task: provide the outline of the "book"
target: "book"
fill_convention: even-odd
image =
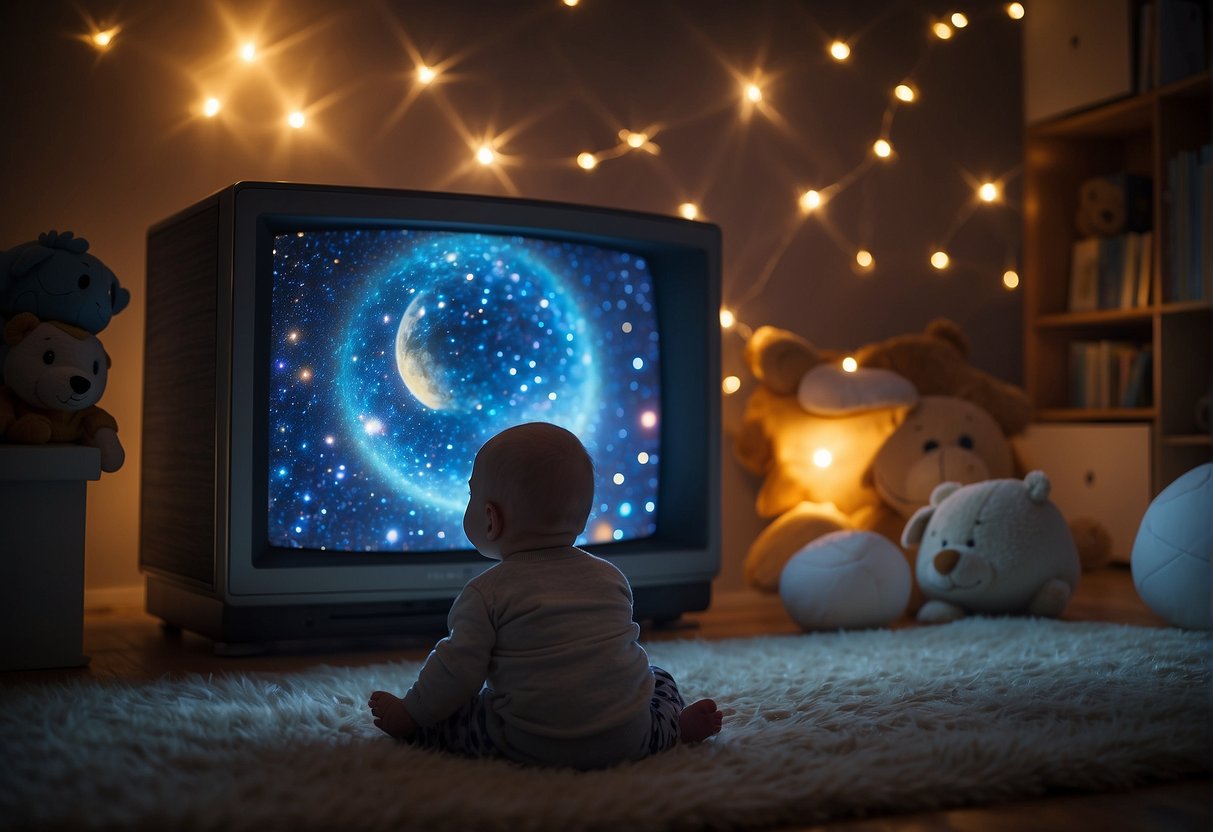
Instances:
[[[1140,234],[1139,241],[1136,307],[1148,307],[1151,302],[1153,274],[1153,233],[1148,231]]]
[[[1205,67],[1204,25],[1201,5],[1191,0],[1157,0],[1158,54],[1158,85],[1165,85],[1181,80],[1201,71]]]
[[[1098,307],[1099,285],[1100,242],[1099,238],[1083,238],[1073,242],[1070,276],[1069,310],[1073,312],[1093,311]]]

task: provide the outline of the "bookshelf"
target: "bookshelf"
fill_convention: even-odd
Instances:
[[[1199,209],[1201,179],[1176,160],[1199,160],[1200,149],[1211,142],[1213,88],[1208,67],[1210,2],[1202,2],[1205,69],[1161,86],[1152,86],[1140,77],[1152,61],[1151,77],[1159,77],[1157,29],[1144,34],[1135,21],[1142,20],[1144,2],[1127,3],[1138,55],[1125,59],[1146,62],[1137,72],[1140,92],[1031,123],[1025,128],[1024,239],[1025,386],[1036,407],[1038,422],[1146,423],[1151,427],[1151,493],[1156,493],[1182,473],[1213,458],[1213,444],[1207,422],[1197,415],[1201,398],[1213,391],[1213,278],[1208,239],[1213,223],[1206,204]],[[1071,285],[1081,184],[1092,177],[1128,173],[1150,179],[1149,233],[1153,241],[1139,271],[1148,285],[1125,295],[1126,301],[1074,312]],[[1149,372],[1140,391],[1130,390],[1131,348],[1137,348]],[[1103,372],[1102,386],[1091,383],[1090,372]]]

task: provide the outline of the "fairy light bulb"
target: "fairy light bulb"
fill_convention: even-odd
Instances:
[[[829,47],[829,54],[837,61],[842,62],[847,60],[850,56],[851,50],[848,44],[840,40],[834,40]]]
[[[844,372],[849,373],[854,373],[858,368],[858,364],[855,358],[851,356],[847,356],[842,361],[841,366]]]
[[[953,29],[948,23],[940,21],[933,24],[932,31],[936,37],[942,40],[949,40],[953,35]]]
[[[746,85],[744,92],[745,96],[750,102],[757,103],[762,101],[763,97],[763,91],[756,83],[751,83]]]
[[[874,258],[870,251],[865,249],[861,249],[856,252],[855,261],[858,267],[862,270],[870,270],[874,265]]]
[[[1003,286],[1008,290],[1013,290],[1019,287],[1020,279],[1016,271],[1008,269],[1010,270],[1005,271],[1002,277]]]
[[[1025,8],[1021,3],[1017,2],[1007,3],[1005,8],[1006,12],[1011,19],[1020,20],[1024,18],[1025,14]]]
[[[678,207],[678,211],[679,215],[688,220],[693,220],[697,218],[699,213],[698,206],[690,202],[683,202]]]
[[[947,253],[942,250],[938,250],[933,252],[930,258],[931,265],[936,269],[941,271],[947,269],[950,263],[950,259]]]
[[[722,381],[722,391],[727,395],[733,395],[741,388],[741,381],[739,377],[735,375],[728,375]]]
[[[300,111],[295,111],[290,114],[287,119],[289,126],[295,129],[300,129],[305,125],[306,121],[304,113]]]
[[[562,0],[563,4],[567,7],[571,8],[575,7],[579,4],[580,0]]]
[[[257,50],[255,44],[251,42],[247,42],[241,47],[240,56],[245,62],[253,62],[257,56]]]
[[[819,468],[826,469],[833,463],[833,455],[827,448],[819,448],[814,451],[812,455],[812,462]]]
[[[915,100],[916,94],[913,88],[907,84],[901,84],[894,88],[894,94],[896,98],[903,102],[909,103]]]
[[[888,159],[892,154],[892,144],[887,140],[882,138],[877,140],[873,145],[873,151],[878,157]]]
[[[721,326],[722,328],[727,330],[732,328],[736,322],[736,317],[734,312],[727,308],[721,308],[719,315]]]
[[[204,117],[211,118],[218,114],[221,108],[221,103],[219,99],[214,97],[210,97],[204,102],[202,110]]]
[[[997,200],[999,195],[998,186],[991,182],[983,182],[978,189],[978,196],[980,200],[987,203],[991,203]]]
[[[969,22],[966,16],[963,13],[957,12],[950,15],[950,21],[953,27],[957,29],[962,29],[966,27]]]
[[[437,76],[437,71],[431,67],[423,64],[417,67],[417,77],[419,82],[424,85],[427,85],[434,81]]]
[[[578,166],[587,171],[592,170],[598,165],[598,159],[594,154],[589,152],[582,152],[577,157],[577,162]]]
[[[822,195],[816,190],[807,190],[800,196],[799,203],[802,211],[806,213],[810,212],[818,208],[822,203]]]
[[[477,150],[475,156],[477,162],[482,165],[487,166],[493,164],[496,159],[496,152],[487,144],[483,144]]]
[[[108,49],[117,33],[116,29],[112,28],[106,30],[94,32],[91,38],[92,43],[100,50],[104,50]]]
[[[634,149],[638,149],[644,146],[648,141],[648,136],[642,132],[627,132],[624,140],[627,145]]]

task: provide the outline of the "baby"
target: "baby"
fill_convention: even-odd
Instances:
[[[394,738],[472,756],[499,756],[525,763],[591,769],[639,759],[684,742],[699,742],[719,732],[723,718],[714,701],[705,698],[685,707],[672,676],[649,664],[632,617],[632,592],[624,575],[613,565],[572,545],[584,528],[594,499],[593,463],[575,435],[550,423],[529,423],[505,430],[488,441],[475,456],[463,529],[482,556],[501,561],[468,583],[453,603],[448,620],[449,634],[434,647],[410,690],[401,698],[381,690],[371,694],[369,704],[376,726]]]

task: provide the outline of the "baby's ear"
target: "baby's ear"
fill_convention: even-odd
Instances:
[[[490,541],[494,541],[501,537],[504,529],[502,513],[498,505],[492,502],[486,502],[485,506],[486,538]]]

